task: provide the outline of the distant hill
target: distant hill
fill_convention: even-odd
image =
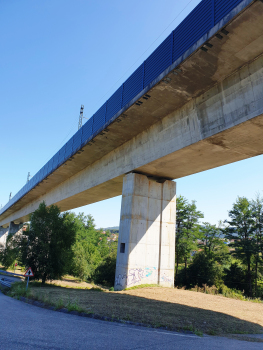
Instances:
[[[103,228],[103,230],[106,230],[104,231],[108,230],[112,231],[113,230],[119,231],[119,226],[114,226],[116,227],[111,227]]]

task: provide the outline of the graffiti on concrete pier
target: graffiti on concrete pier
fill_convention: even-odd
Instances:
[[[117,286],[126,287],[134,285],[141,282],[143,279],[143,282],[147,283],[151,282],[152,283],[156,283],[157,275],[157,271],[156,267],[147,267],[143,269],[142,268],[134,269],[130,269],[127,274],[122,274],[124,275],[119,274],[115,279],[115,285]]]

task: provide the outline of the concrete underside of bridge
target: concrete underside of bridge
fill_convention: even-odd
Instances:
[[[29,216],[38,206],[41,201],[45,201],[47,205],[58,204],[63,211],[116,196],[122,193],[123,176],[128,173],[133,172],[170,179],[175,179],[262,154],[263,146],[263,58],[259,57],[207,91],[184,105],[147,129],[78,173],[7,217],[1,220],[0,225],[7,226],[11,221],[20,222],[28,220]]]

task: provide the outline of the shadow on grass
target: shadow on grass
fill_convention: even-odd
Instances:
[[[54,304],[61,300],[75,300],[80,308],[86,312],[117,319],[147,324],[157,327],[166,327],[171,330],[197,330],[211,335],[222,334],[244,334],[263,333],[263,327],[259,324],[252,321],[254,320],[244,320],[231,315],[231,310],[229,310],[229,314],[221,312],[194,307],[172,302],[156,300],[149,298],[116,292],[108,292],[98,293],[93,289],[84,289],[64,288],[59,286],[49,285],[41,286],[41,284],[35,282],[31,284],[31,293],[40,300],[47,299]],[[219,303],[225,303],[220,298]],[[164,294],[167,289],[163,288]],[[261,304],[260,306],[259,314],[261,309]],[[246,319],[250,316],[246,315]],[[251,304],[256,306],[258,304]]]

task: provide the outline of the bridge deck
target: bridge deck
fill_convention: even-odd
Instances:
[[[6,205],[0,212],[0,223],[4,222],[6,218],[89,166],[149,128],[171,113],[177,110],[193,99],[199,96],[258,56],[263,53],[263,3],[259,1],[243,0],[245,1],[203,0],[193,11],[171,34],[94,115],[61,149]],[[170,172],[167,177],[174,178],[174,173]],[[177,178],[191,173],[177,174]],[[86,204],[91,202],[87,200],[77,206]],[[151,169],[152,174],[159,172]],[[116,181],[119,189],[119,180]]]

